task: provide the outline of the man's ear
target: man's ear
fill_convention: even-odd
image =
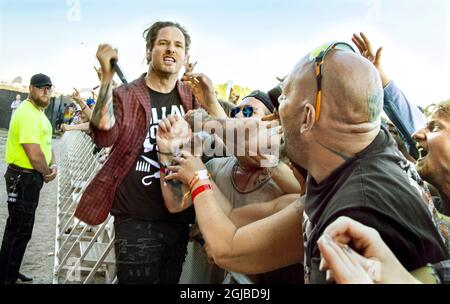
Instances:
[[[311,130],[315,123],[315,108],[311,104],[307,103],[304,108],[304,110],[303,112],[305,113],[302,118],[303,119],[301,123],[300,129],[300,133],[303,133]]]
[[[149,49],[147,49],[146,57],[147,61],[147,63],[148,65],[151,61],[151,50]]]

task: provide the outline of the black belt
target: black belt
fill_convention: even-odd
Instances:
[[[8,169],[12,169],[13,171],[17,171],[23,173],[39,173],[39,172],[33,169],[29,169],[23,168],[13,164],[9,164]]]

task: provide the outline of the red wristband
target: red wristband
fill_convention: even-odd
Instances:
[[[212,188],[211,184],[205,184],[196,188],[191,194],[191,197],[192,203],[196,197],[197,196],[201,193],[207,190],[212,190]]]

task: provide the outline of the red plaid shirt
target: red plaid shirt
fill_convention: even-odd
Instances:
[[[116,190],[142,150],[142,146],[148,131],[151,118],[151,103],[148,88],[145,81],[145,73],[142,76],[129,84],[121,86],[113,90],[114,112],[116,120],[114,127],[107,131],[101,131],[92,126],[94,142],[99,146],[104,147],[113,146],[107,161],[88,186],[83,194],[75,212],[75,216],[82,221],[92,225],[98,225],[106,219],[112,207]],[[177,86],[183,108],[186,112],[191,109],[199,107],[189,87],[178,81]]]

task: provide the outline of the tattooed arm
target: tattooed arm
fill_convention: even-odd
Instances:
[[[175,164],[174,159],[181,145],[186,144],[189,140],[191,135],[191,131],[187,122],[178,116],[169,115],[168,117],[160,121],[156,138],[157,139],[158,155],[160,166],[160,183],[165,205],[169,211],[173,213],[182,211],[187,206],[182,207],[183,195],[189,191],[188,187],[176,180],[168,181],[164,181],[166,174],[165,170],[169,166]],[[187,200],[185,204],[191,204]]]
[[[174,213],[181,212],[192,204],[189,198],[185,201],[185,205],[182,204],[184,194],[190,191],[188,187],[177,180],[165,181],[166,172],[162,170],[160,172],[160,183],[165,205],[169,212]],[[173,163],[172,157],[164,155],[159,154],[159,158],[160,166],[163,167],[163,166],[167,167],[168,165]]]
[[[96,128],[103,131],[112,130],[116,120],[114,113],[112,87],[112,82],[114,74],[114,71],[111,64],[111,60],[118,60],[118,55],[117,50],[108,45],[99,45],[97,52],[97,57],[100,63],[102,73],[100,90],[96,105],[93,111],[90,123]]]

